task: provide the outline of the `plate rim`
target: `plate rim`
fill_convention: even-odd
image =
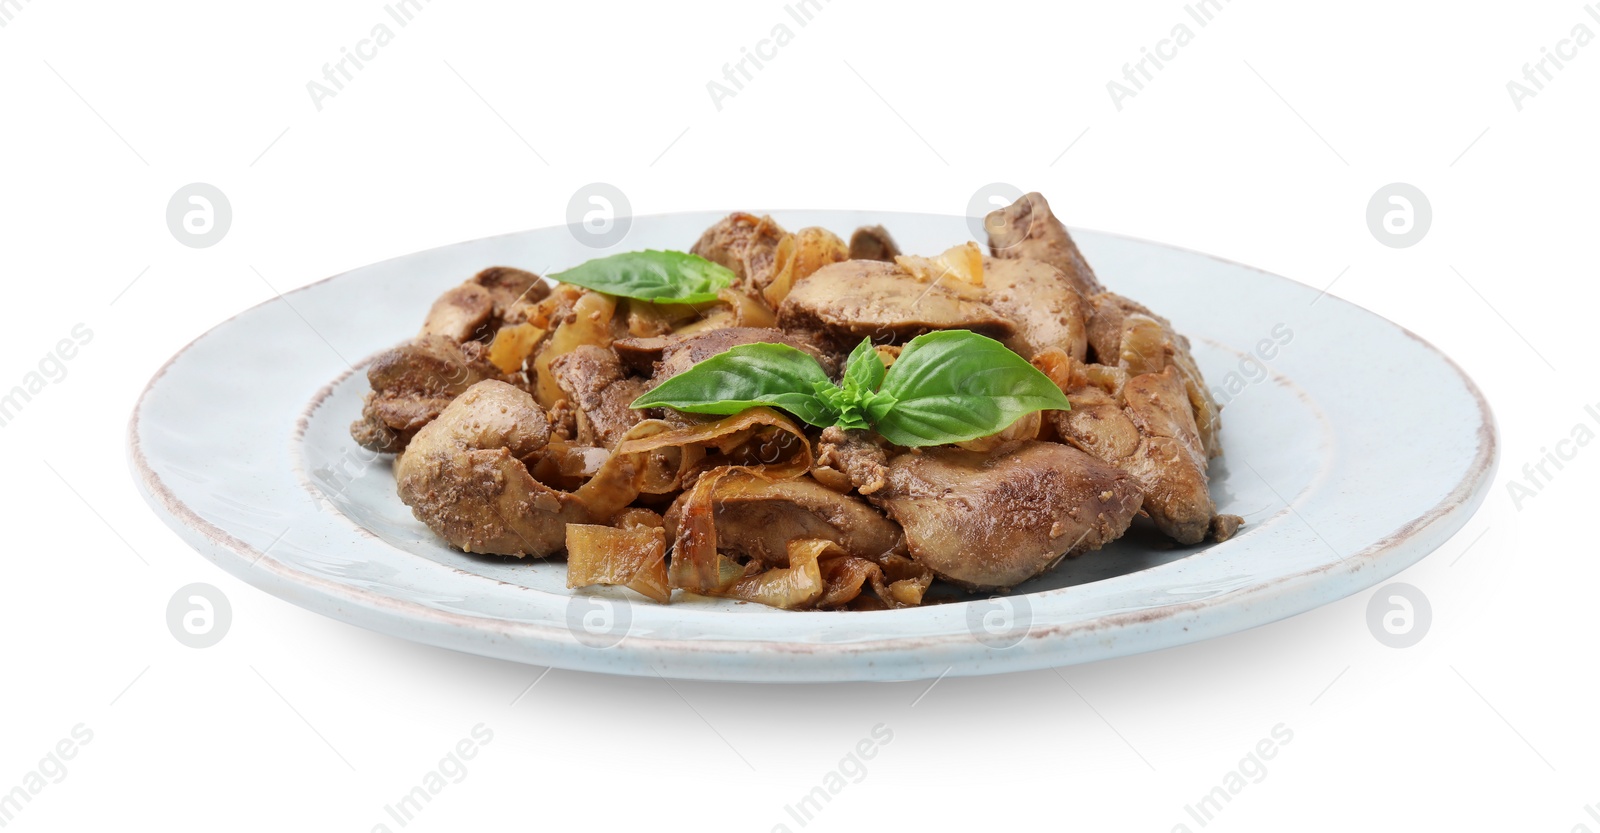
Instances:
[[[332,619],[374,630],[356,617],[309,606],[263,586],[259,579],[298,585],[331,600],[445,629],[581,644],[569,628],[448,611],[312,574],[271,557],[201,516],[167,487],[144,453],[139,428],[146,400],[175,363],[206,337],[252,311],[280,302],[292,307],[287,298],[369,268],[422,254],[469,246],[564,226],[558,224],[507,232],[421,249],[348,269],[259,302],[207,328],[162,363],[138,395],[128,421],[127,454],[134,481],[153,508],[211,543],[212,551],[199,550],[208,560],[244,581]],[[1318,575],[1338,571],[1352,574],[1417,541],[1420,535],[1458,512],[1473,513],[1483,501],[1499,463],[1500,437],[1492,406],[1472,377],[1444,351],[1410,329],[1349,300],[1327,293],[1334,300],[1390,325],[1435,356],[1458,377],[1477,408],[1477,446],[1471,463],[1453,487],[1432,507],[1342,559],[1256,583],[1227,594],[1133,611],[1111,613],[1082,622],[1031,625],[1025,636],[1027,642],[1074,637],[1102,630],[1154,624],[1211,608],[1278,598]],[[640,652],[654,652],[661,657],[766,653],[844,658],[970,644],[970,636],[956,633],[871,637],[856,641],[800,643],[763,638],[745,640],[664,638],[629,633],[624,640]],[[1205,252],[1128,235],[1075,226],[1071,230],[1196,256],[1306,289],[1312,288],[1282,275]],[[1190,644],[1216,635],[1238,632],[1295,615],[1298,611],[1211,633],[1192,633],[1163,647]],[[631,215],[632,222],[658,220],[709,213],[703,210]],[[289,439],[299,435],[310,407],[302,405]],[[626,667],[553,665],[632,674]],[[390,546],[340,511],[347,523],[384,546]],[[890,211],[899,217],[952,217],[929,212]],[[458,642],[401,637],[468,651]],[[1048,661],[1024,662],[1009,671],[1051,665]],[[340,374],[317,391],[318,399],[347,374]],[[1405,569],[1433,552],[1434,546],[1399,568]],[[972,667],[965,674],[990,673],[982,667]],[[837,211],[833,209],[789,209],[793,212]],[[1335,598],[1345,598],[1365,588],[1356,588]],[[848,674],[829,679],[858,679]],[[783,209],[766,209],[763,213],[782,213]],[[353,366],[358,371],[371,356]],[[1120,655],[1116,651],[1092,659]]]

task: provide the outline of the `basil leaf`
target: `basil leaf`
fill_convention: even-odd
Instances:
[[[881,422],[889,411],[893,409],[898,403],[897,399],[891,394],[882,391],[868,395],[862,408],[867,418],[874,423]]]
[[[588,261],[564,272],[551,275],[551,279],[611,295],[661,302],[686,303],[706,303],[717,300],[718,293],[732,283],[736,276],[729,269],[695,255],[674,251],[648,250],[618,254]]]
[[[631,408],[663,406],[686,412],[723,415],[735,414],[752,407],[765,405],[780,408],[813,425],[825,427],[833,424],[840,414],[835,407],[816,396],[819,384],[832,388],[832,383],[819,364],[809,354],[788,345],[768,343],[756,343],[737,346],[703,361],[665,381],[633,402]]]
[[[1067,410],[1070,406],[1063,392],[1048,377],[1017,354],[995,340],[964,330],[947,330],[920,335],[905,346],[893,366],[888,369],[880,392],[896,400],[875,421],[876,430],[893,443],[911,448],[971,440],[998,432],[1028,413],[1040,410]]]
[[[875,390],[884,381],[885,365],[869,339],[863,339],[852,352],[848,358],[840,385],[818,386],[817,396],[839,412],[835,426],[847,430],[867,429],[871,427],[867,406],[879,397]]]
[[[853,397],[845,390],[829,382],[817,382],[814,393],[817,399],[833,416],[832,421],[827,424],[844,429],[866,429],[870,427]]]
[[[859,394],[875,392],[883,382],[886,370],[882,357],[876,352],[869,338],[864,338],[860,344],[853,350],[848,359],[842,381],[842,387],[847,391]]]
[[[868,339],[852,351],[840,385],[835,385],[812,356],[787,345],[764,343],[740,345],[697,364],[633,401],[632,408],[663,406],[694,413],[729,415],[760,405],[780,408],[815,426],[874,430],[897,445],[915,447],[961,442],[996,433],[1026,414],[1041,410],[1067,410],[1071,406],[1063,393],[1048,377],[1001,343],[965,330],[949,330],[920,335],[905,346],[893,366],[887,368]]]

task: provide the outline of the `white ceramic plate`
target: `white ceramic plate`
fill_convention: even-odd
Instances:
[[[367,381],[349,365],[413,335],[433,297],[486,266],[505,263],[544,273],[613,251],[688,247],[720,214],[699,213],[634,218],[628,237],[610,251],[586,248],[563,226],[452,245],[353,270],[253,308],[201,336],[159,371],[137,406],[130,425],[130,461],[139,487],[164,520],[204,556],[253,585],[330,617],[424,643],[533,664],[628,674],[743,681],[891,680],[1013,671],[1077,663],[1179,645],[1279,620],[1375,585],[1430,553],[1463,525],[1482,500],[1498,458],[1491,410],[1475,386],[1452,362],[1414,334],[1348,303],[1268,273],[1159,245],[1085,231],[1077,239],[1105,285],[1166,314],[1194,343],[1195,356],[1224,407],[1224,457],[1213,464],[1212,488],[1219,510],[1247,518],[1241,534],[1224,544],[1175,549],[1152,534],[1133,535],[1062,566],[1005,597],[882,612],[791,612],[703,598],[661,607],[623,590],[576,594],[564,588],[564,563],[470,556],[442,546],[396,497],[389,460],[363,451],[347,435]],[[772,211],[786,228],[820,225],[846,235],[860,224],[883,223],[907,251],[932,253],[971,237],[966,218],[894,213]]]

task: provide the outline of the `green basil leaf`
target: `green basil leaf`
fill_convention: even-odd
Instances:
[[[874,423],[881,422],[886,416],[898,403],[897,399],[891,394],[882,391],[878,391],[867,396],[862,408],[868,419]]]
[[[870,425],[858,404],[860,400],[846,390],[828,382],[818,382],[815,386],[815,396],[834,416],[830,425],[844,429],[869,429]]]
[[[819,383],[832,389],[832,383],[819,364],[809,354],[785,344],[756,343],[737,346],[703,361],[665,381],[633,402],[631,408],[664,407],[686,412],[723,415],[735,414],[752,407],[765,405],[780,408],[813,425],[828,427],[838,418],[838,409],[816,396]]]
[[[868,338],[864,338],[851,353],[847,361],[842,381],[842,388],[858,395],[876,391],[884,380],[886,368],[882,359]]]
[[[695,255],[674,251],[648,250],[618,254],[588,261],[569,270],[551,275],[551,279],[611,295],[660,302],[687,303],[707,303],[716,300],[719,292],[731,284],[737,276],[729,269]]]
[[[880,391],[896,401],[874,421],[876,430],[894,444],[913,447],[966,441],[998,432],[1028,413],[1040,410],[1067,410],[1070,406],[1064,394],[1047,376],[1001,343],[966,330],[946,330],[919,336],[906,345],[886,375]]]

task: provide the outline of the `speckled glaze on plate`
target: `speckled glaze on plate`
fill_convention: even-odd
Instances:
[[[737,681],[896,680],[1005,672],[1078,663],[1180,645],[1276,621],[1376,585],[1434,550],[1462,526],[1482,501],[1498,460],[1491,410],[1476,387],[1448,358],[1408,331],[1351,304],[1274,275],[1171,247],[1091,232],[1076,236],[1106,286],[1154,308],[1190,338],[1206,379],[1223,402],[1224,457],[1213,462],[1212,490],[1220,511],[1244,515],[1248,524],[1229,542],[1180,549],[1138,532],[1062,566],[1004,596],[883,612],[792,612],[702,598],[661,607],[620,589],[578,594],[564,588],[564,563],[473,556],[447,549],[416,521],[395,494],[390,461],[356,447],[347,432],[366,386],[362,359],[413,335],[433,297],[488,264],[553,270],[616,251],[687,247],[720,213],[635,217],[627,238],[611,249],[588,249],[562,226],[450,245],[353,270],[252,308],[201,336],[161,368],[134,409],[128,450],[135,482],[159,515],[203,556],[261,589],[336,619],[416,641],[525,663],[613,673]],[[966,218],[878,212],[774,211],[785,228],[820,225],[846,235],[858,225],[883,223],[907,251],[933,253],[971,237]]]

